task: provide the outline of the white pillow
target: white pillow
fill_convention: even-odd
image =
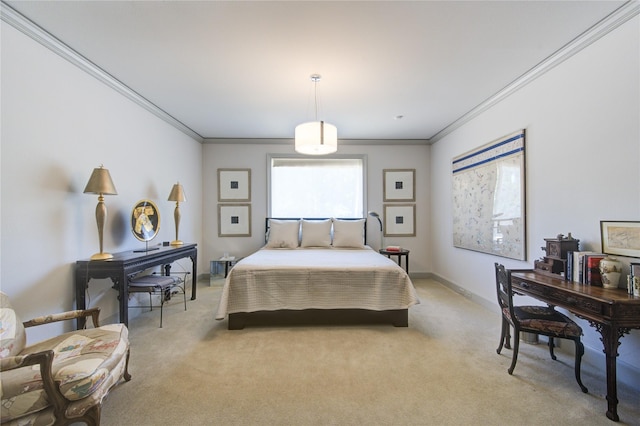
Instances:
[[[333,218],[333,247],[364,248],[364,225],[365,219],[351,220],[341,220]]]
[[[331,243],[331,228],[332,222],[330,218],[325,220],[316,220],[312,221],[306,220],[302,220],[302,238],[301,247],[330,247]]]
[[[300,220],[283,220],[269,219],[269,231],[268,240],[266,246],[268,248],[297,248],[299,245]]]

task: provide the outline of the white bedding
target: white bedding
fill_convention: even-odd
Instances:
[[[221,321],[229,313],[283,310],[324,309],[363,309],[379,311],[405,309],[420,302],[408,274],[392,260],[381,255],[368,247],[362,249],[338,249],[334,248],[318,249],[301,248],[295,249],[261,249],[237,263],[230,272],[225,282],[216,318]]]

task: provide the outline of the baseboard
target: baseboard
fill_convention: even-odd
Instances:
[[[501,313],[496,303],[492,303],[483,298],[478,296],[464,288],[436,274],[430,274],[432,279],[439,282],[445,286],[458,293],[477,304],[482,306],[490,311],[494,312],[498,314]]]
[[[496,303],[491,303],[456,284],[436,274],[429,273],[429,277],[423,277],[435,280],[459,294],[490,311],[500,315],[500,311]],[[618,359],[616,365],[618,383],[622,383],[637,389],[640,382],[640,370],[625,362]],[[597,371],[601,371],[605,374],[606,359],[602,347],[596,348],[585,345],[585,355],[581,363],[589,365]],[[559,351],[573,354],[574,348],[573,344],[564,345],[561,343],[562,339],[558,339],[557,350]],[[540,343],[546,343],[546,337],[540,336]],[[624,342],[623,338],[620,342]]]

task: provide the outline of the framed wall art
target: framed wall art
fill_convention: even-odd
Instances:
[[[383,169],[383,201],[386,202],[415,202],[415,169]]]
[[[608,254],[640,258],[640,222],[634,221],[600,221],[602,248],[602,252]]]
[[[416,235],[415,226],[415,215],[416,209],[415,204],[384,204],[384,236],[399,236],[403,237],[414,236]]]
[[[526,260],[525,187],[525,130],[523,129],[503,137],[458,156],[452,160],[452,191],[453,243],[455,247],[482,252],[513,259]]]
[[[218,237],[247,237],[251,236],[251,204],[218,204]]]
[[[220,168],[218,171],[218,202],[247,202],[251,201],[251,169],[230,169]]]

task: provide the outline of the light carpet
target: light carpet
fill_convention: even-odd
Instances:
[[[159,328],[159,310],[142,313],[130,321],[131,356],[129,369],[133,379],[114,388],[103,405],[102,425],[419,425],[500,425],[504,424],[531,425],[613,425],[606,417],[604,365],[600,371],[584,366],[582,380],[589,389],[588,395],[581,392],[573,376],[573,355],[558,349],[558,361],[550,360],[546,345],[521,344],[518,363],[512,377],[507,372],[511,358],[511,350],[496,354],[500,330],[500,317],[433,280],[414,279],[422,304],[410,308],[409,328],[382,325],[310,326],[266,326],[227,331],[227,321],[214,320],[223,281],[199,282],[197,300],[188,302],[186,313],[179,297],[165,305],[163,329]],[[620,424],[640,424],[640,390],[618,384]]]

